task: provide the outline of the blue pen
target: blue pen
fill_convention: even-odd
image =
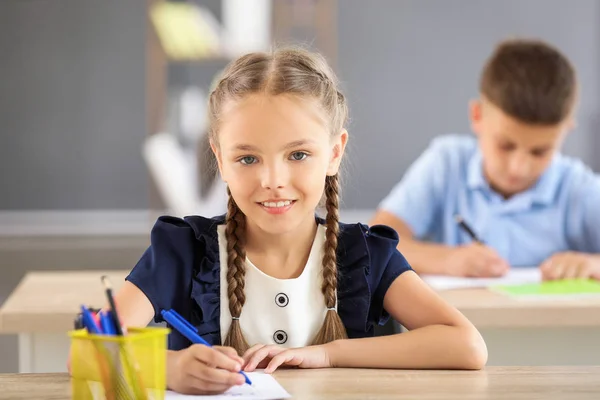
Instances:
[[[176,311],[172,310],[162,310],[161,314],[166,322],[168,323],[180,333],[193,343],[198,344],[202,344],[207,346],[212,347],[207,341],[197,334],[198,330],[192,324],[187,321],[180,315]],[[252,385],[252,383],[246,374],[242,371],[239,372],[245,377],[245,382],[250,385]]]
[[[100,311],[99,316],[102,330],[105,335],[115,335],[116,331],[113,326],[112,320],[112,316],[110,315],[110,311]]]
[[[90,311],[83,305],[81,306],[82,314],[82,322],[85,328],[87,328],[88,332],[92,334],[101,334],[101,331],[96,322]]]

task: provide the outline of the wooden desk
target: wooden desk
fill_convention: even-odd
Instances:
[[[293,399],[373,399],[450,400],[481,399],[493,400],[498,399],[525,400],[597,400],[600,396],[600,366],[594,367],[490,367],[482,371],[417,371],[341,369],[307,370],[288,370],[276,371],[274,375],[283,387],[291,394]],[[17,400],[34,398],[40,400],[62,400],[70,399],[70,382],[67,374],[0,374],[0,400],[6,399]]]
[[[489,357],[488,365],[600,365],[600,353],[598,343],[600,336],[600,298],[553,302],[546,301],[530,302],[519,301],[485,290],[475,289],[440,292],[444,298],[459,309],[480,329],[488,345]],[[73,319],[81,303],[100,308],[105,302],[105,295],[99,277],[104,274],[110,276],[116,290],[123,283],[128,271],[91,271],[87,272],[34,272],[27,275],[0,309],[0,333],[19,333],[19,372],[65,372],[69,343],[65,332],[73,328]]]
[[[73,328],[74,319],[82,303],[97,308],[103,307],[106,302],[106,296],[100,277],[105,274],[110,278],[116,292],[123,284],[128,271],[88,271],[84,272],[64,271],[58,272],[36,272],[28,273],[0,309],[0,333],[17,333],[19,340],[19,372],[66,372],[66,363],[70,343],[66,333]]]
[[[513,365],[596,365],[600,363],[600,348],[597,343],[600,336],[600,297],[547,300],[519,300],[484,289],[461,289],[440,292],[441,296],[458,309],[475,324],[482,334],[488,347],[489,358],[488,365],[504,366]]]
[[[584,298],[575,298],[568,300],[520,300],[484,289],[458,289],[439,292],[444,299],[456,307],[479,328],[503,328],[507,327],[520,328],[590,327],[595,328],[600,328],[600,296]]]
[[[121,287],[129,271],[54,271],[52,272],[36,272],[28,273],[0,309],[0,331],[4,333],[20,333],[24,332],[37,333],[62,333],[73,328],[74,317],[80,310],[80,305],[85,304],[92,307],[103,307],[107,301],[104,287],[101,282],[101,275],[108,275],[116,292]]]

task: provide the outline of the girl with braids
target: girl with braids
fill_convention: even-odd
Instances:
[[[486,363],[487,351],[481,336],[468,320],[423,283],[397,250],[398,236],[390,227],[339,223],[339,168],[348,138],[346,101],[333,74],[321,56],[301,50],[285,49],[267,53],[251,53],[229,64],[209,97],[210,141],[222,179],[228,184],[229,198],[227,215],[219,217],[160,217],[151,233],[151,244],[129,276],[117,298],[121,317],[128,326],[144,326],[153,318],[160,323],[162,309],[174,309],[197,328],[201,336],[215,346],[192,345],[176,331],[170,333],[166,380],[170,389],[186,393],[217,393],[244,382],[239,370],[251,371],[263,367],[268,374],[281,366],[308,368],[338,367],[480,369]],[[375,324],[384,324],[391,315],[410,332],[384,337],[373,337]],[[320,203],[325,206],[325,219],[315,216]]]

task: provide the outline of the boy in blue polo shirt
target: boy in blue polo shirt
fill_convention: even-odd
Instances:
[[[577,97],[576,73],[567,58],[551,45],[535,40],[513,40],[500,43],[487,62],[480,78],[480,98],[470,104],[470,119],[474,135],[447,135],[435,139],[382,202],[371,223],[388,225],[396,229],[401,237],[399,248],[418,273],[484,277],[502,276],[510,267],[539,266],[545,279],[584,277],[600,278],[600,178],[579,161],[560,154],[559,149],[574,124],[574,113]]]

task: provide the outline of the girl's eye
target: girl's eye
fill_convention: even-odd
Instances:
[[[304,152],[294,152],[293,154],[292,152],[291,158],[296,161],[300,161],[306,158],[307,156],[308,155]]]
[[[246,156],[244,157],[243,157],[239,160],[242,164],[247,165],[253,164],[256,160],[256,158],[252,156]]]

